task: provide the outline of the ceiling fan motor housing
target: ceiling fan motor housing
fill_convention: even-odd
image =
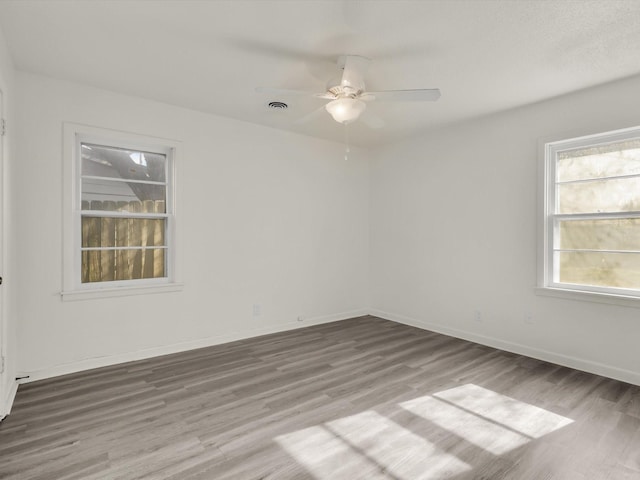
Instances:
[[[332,94],[337,98],[343,98],[347,97],[354,98],[358,97],[364,90],[364,83],[361,88],[355,88],[351,86],[344,86],[340,84],[336,85],[335,84],[331,85],[332,81],[327,87],[327,91]]]

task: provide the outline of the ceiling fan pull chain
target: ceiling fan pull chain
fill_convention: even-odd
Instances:
[[[350,152],[349,139],[348,128],[348,124],[346,123],[344,124],[345,128],[345,147],[346,145],[345,154],[345,160],[348,160],[348,155]]]

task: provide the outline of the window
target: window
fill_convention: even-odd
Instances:
[[[546,191],[545,206],[543,287],[626,297],[640,297],[640,128],[636,128],[552,142],[545,144],[545,177]]]
[[[174,165],[177,146],[174,142],[70,124],[65,124],[65,143],[66,169],[65,202],[68,208],[65,214],[65,272],[63,296],[72,297],[88,292],[136,292],[176,284],[175,216]]]
[[[123,281],[154,278],[166,278],[167,230],[170,209],[167,209],[168,171],[169,153],[149,152],[96,144],[80,141],[81,225],[81,283]]]

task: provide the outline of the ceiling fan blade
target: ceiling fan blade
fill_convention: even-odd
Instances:
[[[340,56],[338,60],[338,65],[340,68],[344,67],[341,83],[341,87],[350,87],[356,90],[362,90],[364,87],[364,76],[370,62],[370,59],[361,56],[351,55]]]
[[[326,113],[325,106],[321,106],[310,113],[294,121],[294,124],[304,124],[316,119],[317,118],[321,116],[325,111]]]
[[[328,100],[332,100],[336,99],[336,96],[330,93],[326,92],[320,93],[316,93],[309,91],[304,90],[284,89],[275,88],[267,87],[256,87],[255,92],[263,94],[275,95],[292,96],[301,96],[314,97]]]
[[[266,87],[256,87],[255,92],[260,93],[274,95],[299,96],[314,96],[317,94],[311,91],[289,89],[285,89]]]
[[[383,119],[375,115],[370,114],[366,112],[360,119],[364,125],[372,129],[379,129],[384,127],[385,123]]]
[[[278,45],[263,39],[259,42],[246,38],[239,38],[233,39],[223,38],[219,38],[220,41],[235,49],[239,49],[251,54],[265,58],[272,58],[278,60],[303,63],[308,73],[315,79],[324,83],[327,77],[335,71],[335,56],[332,54],[317,54],[310,51],[297,48],[295,45]],[[314,51],[321,51],[319,48]]]
[[[334,100],[338,98],[337,96],[329,92],[325,92],[327,93],[317,94],[313,94],[314,97],[329,100]]]
[[[294,45],[283,46],[276,43],[264,40],[257,41],[246,38],[220,38],[217,40],[230,46],[230,47],[265,57],[278,58],[295,61],[320,61],[335,64],[335,58],[331,55],[326,55],[318,54],[298,48]]]
[[[362,95],[373,95],[376,101],[435,101],[440,98],[441,94],[439,89],[415,89],[413,90],[395,90],[372,92],[367,92]]]

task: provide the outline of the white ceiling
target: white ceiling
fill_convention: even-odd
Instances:
[[[345,129],[325,114],[302,126],[293,122],[323,104],[323,100],[303,97],[274,97],[254,93],[257,86],[292,88],[323,92],[327,81],[339,73],[334,63],[340,54],[360,54],[373,60],[366,78],[368,90],[440,88],[443,96],[436,103],[369,103],[366,113],[382,117],[387,126],[374,131],[357,122],[349,127],[351,142],[361,145],[378,145],[442,125],[522,105],[640,73],[640,0],[523,0],[373,1],[339,0],[114,1],[1,0],[0,23],[17,69],[77,82],[225,116],[343,142]],[[265,106],[271,100],[285,101],[290,109],[276,112]]]

